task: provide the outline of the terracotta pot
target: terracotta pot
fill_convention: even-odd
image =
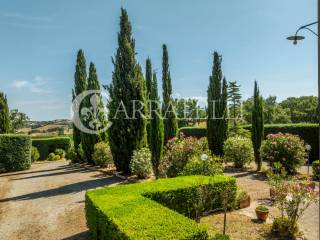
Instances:
[[[245,208],[250,206],[250,202],[251,202],[250,196],[247,196],[247,197],[240,200],[239,201],[239,207],[240,209]]]
[[[255,211],[258,219],[264,221],[266,221],[267,218],[269,213],[269,210],[265,211],[263,211],[256,209]]]

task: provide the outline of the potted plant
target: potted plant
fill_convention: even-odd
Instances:
[[[267,207],[263,205],[260,205],[256,207],[255,211],[258,219],[264,221],[267,219],[269,212],[269,211],[268,207]]]
[[[250,206],[251,198],[250,200],[250,195],[245,191],[241,191],[238,195],[237,200],[237,204],[240,209],[245,208]]]

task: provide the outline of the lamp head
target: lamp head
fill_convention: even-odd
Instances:
[[[295,36],[291,36],[287,37],[287,40],[293,41],[294,46],[295,45],[299,42],[298,41],[305,39],[305,37],[304,36],[294,35]]]

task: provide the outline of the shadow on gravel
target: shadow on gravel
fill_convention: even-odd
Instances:
[[[225,167],[224,173],[225,173],[231,176],[238,178],[249,177],[253,180],[256,180],[265,181],[267,178],[266,174],[264,173],[253,171],[249,171],[245,169],[238,169],[231,167],[227,166],[229,167]]]
[[[79,233],[69,237],[64,238],[61,240],[85,240],[89,239],[89,235],[87,230],[86,232]]]
[[[15,201],[20,200],[31,200],[35,199],[51,197],[79,192],[106,186],[122,181],[118,178],[113,176],[108,176],[103,178],[74,183],[72,184],[66,185],[56,188],[43,191],[37,192],[32,193],[18,196],[9,198],[0,199],[0,203],[3,202]]]

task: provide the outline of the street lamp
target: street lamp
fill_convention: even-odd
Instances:
[[[319,25],[320,19],[320,4],[319,2],[320,0],[317,1],[318,21],[302,26],[299,28],[297,30],[295,34],[295,35],[287,37],[288,40],[293,41],[293,44],[297,45],[298,41],[305,39],[305,37],[297,34],[302,30],[307,30],[316,36],[317,36],[318,40],[318,123],[320,123],[320,43],[319,39],[320,29],[320,23]],[[316,24],[318,24],[317,29],[318,29],[317,33],[311,29],[309,27]],[[319,127],[319,143],[320,145],[320,124]],[[319,160],[320,158],[320,149],[319,151]]]

